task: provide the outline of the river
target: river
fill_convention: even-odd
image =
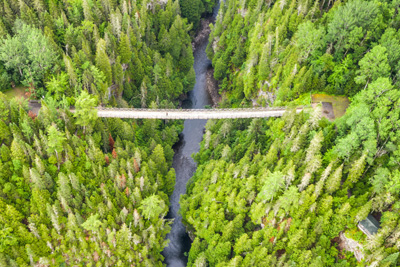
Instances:
[[[186,190],[186,185],[188,181],[192,176],[196,169],[196,164],[190,155],[198,152],[200,148],[200,143],[202,139],[204,127],[207,121],[205,120],[184,120],[184,129],[181,135],[180,141],[175,146],[175,154],[173,160],[173,167],[176,172],[176,182],[174,190],[170,200],[170,209],[167,218],[174,219],[171,231],[166,238],[170,240],[169,246],[165,248],[163,252],[167,266],[174,267],[182,267],[187,265],[187,258],[184,254],[190,250],[191,241],[182,222],[179,212],[179,200],[181,195],[185,194]],[[196,82],[193,90],[188,93],[188,100],[185,108],[199,109],[212,104],[211,99],[206,89],[206,73],[211,63],[207,56],[205,51],[208,44],[208,36],[198,43],[194,52],[194,68],[196,75]],[[214,8],[213,18],[216,18],[219,5]]]

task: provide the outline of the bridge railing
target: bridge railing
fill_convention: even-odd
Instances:
[[[129,111],[150,112],[177,112],[175,111],[184,112],[195,112],[226,111],[233,112],[252,111],[250,110],[259,111],[268,111],[285,110],[289,108],[285,107],[268,107],[246,108],[226,108],[220,109],[216,108],[210,109],[159,109],[137,108],[124,108],[102,107],[97,107],[98,110],[111,111]],[[296,107],[296,109],[302,109],[310,107],[311,106],[298,106],[300,107]]]

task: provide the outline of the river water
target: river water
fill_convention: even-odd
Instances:
[[[175,154],[173,160],[173,167],[176,172],[176,182],[173,194],[170,199],[170,209],[167,218],[174,219],[171,231],[166,238],[170,240],[169,246],[165,248],[163,252],[167,266],[174,267],[182,267],[187,265],[187,258],[184,254],[190,250],[191,241],[182,222],[179,213],[179,200],[181,195],[185,194],[186,190],[186,185],[188,181],[192,176],[196,169],[196,164],[190,155],[198,152],[200,148],[200,143],[202,139],[204,127],[207,121],[205,120],[184,120],[184,129],[181,135],[180,141],[175,146]],[[196,82],[193,90],[188,95],[188,100],[185,108],[199,109],[212,104],[211,99],[206,89],[206,73],[212,62],[208,59],[205,51],[208,44],[208,37],[202,40],[196,47],[194,54],[194,68],[196,75]],[[217,14],[219,6],[214,9],[213,18],[215,18]]]

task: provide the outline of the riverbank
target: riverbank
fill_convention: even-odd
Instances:
[[[162,253],[165,258],[164,262],[167,266],[176,267],[186,266],[188,260],[187,255],[191,246],[191,241],[179,213],[180,207],[180,196],[186,193],[186,184],[196,170],[197,166],[192,157],[192,154],[197,153],[200,149],[200,143],[203,137],[204,128],[207,120],[184,120],[184,128],[180,136],[180,141],[174,146],[175,154],[173,160],[173,167],[176,173],[175,187],[173,193],[170,198],[170,209],[167,218],[173,220],[170,233],[165,238],[169,240],[169,244]],[[196,76],[196,82],[192,91],[187,94],[187,99],[183,101],[187,103],[187,108],[196,109],[200,109],[213,104],[212,100],[207,91],[207,71],[211,65],[211,61],[208,59],[205,51],[208,44],[209,27],[206,26],[210,21],[208,18],[201,22],[201,27],[193,42],[194,68]],[[215,17],[219,8],[217,6],[213,16]]]
[[[208,39],[209,35],[211,32],[210,24],[214,22],[215,19],[212,17],[209,17],[201,19],[200,26],[192,42],[192,48],[193,52],[196,51],[197,47],[206,40]]]
[[[207,91],[209,94],[211,98],[213,105],[213,107],[216,107],[221,100],[222,98],[220,94],[219,93],[219,87],[218,82],[214,77],[214,69],[210,66],[207,71],[206,75]]]
[[[212,107],[216,107],[221,100],[221,95],[220,97],[219,90],[218,81],[214,77],[214,70],[211,64],[207,69],[206,78],[206,85],[207,83],[206,89],[210,96],[212,101]],[[194,53],[198,46],[203,43],[207,41],[208,43],[208,38],[211,31],[210,25],[216,21],[213,15],[212,17],[204,18],[201,21],[199,29],[192,43],[192,49]]]

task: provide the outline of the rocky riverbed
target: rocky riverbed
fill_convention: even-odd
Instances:
[[[209,38],[209,34],[211,33],[210,24],[214,22],[214,18],[212,17],[208,18],[205,18],[201,20],[199,29],[198,30],[195,37],[192,42],[192,47],[193,53],[199,46],[199,44],[203,43],[205,40]]]
[[[210,96],[213,103],[213,107],[216,107],[221,100],[221,96],[219,93],[219,88],[218,83],[215,79],[213,75],[214,73],[214,69],[211,67],[210,66],[207,70],[206,77],[206,88]]]

